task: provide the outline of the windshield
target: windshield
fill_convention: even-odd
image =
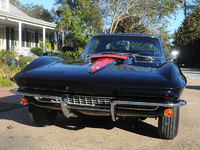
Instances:
[[[114,52],[115,53],[123,53],[136,54],[140,55],[147,56],[161,57],[161,53],[159,39],[150,37],[143,37],[137,36],[132,37],[128,36],[96,36],[91,39],[84,52],[84,55],[90,55],[94,54]]]

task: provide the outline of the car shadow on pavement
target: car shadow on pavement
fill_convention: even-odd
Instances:
[[[139,121],[132,118],[121,120],[114,122],[112,121],[110,115],[109,117],[87,116],[83,116],[75,118],[76,117],[66,118],[62,113],[58,113],[58,114],[53,124],[54,125],[61,128],[68,130],[73,130],[77,131],[85,128],[100,128],[110,130],[114,128],[117,128],[134,133],[154,138],[159,138],[158,134],[157,133],[157,127],[154,126],[145,122]],[[12,120],[18,123],[30,126],[34,126],[30,119],[28,112],[28,107],[26,106],[22,106],[20,103],[20,99],[21,97],[17,95],[12,95],[14,96],[9,96],[0,98],[0,104],[4,104],[0,106],[12,107],[8,110],[0,112],[0,119]]]
[[[20,102],[20,100],[22,96],[17,95],[13,95],[11,96],[1,97],[0,100],[0,119],[11,120],[16,122],[22,124],[30,126],[33,126],[33,124],[32,124],[28,113],[28,109],[27,106],[23,106]]]
[[[1,97],[0,98],[0,102],[10,103],[17,104],[21,104],[20,99],[24,96],[16,95],[4,96],[0,95]]]
[[[54,123],[55,126],[60,127],[64,129],[71,130],[80,130],[86,128],[98,128],[107,129],[109,130],[115,128],[115,127],[120,129],[141,135],[146,136],[153,138],[159,138],[159,136],[157,132],[157,127],[154,126],[145,122],[136,120],[132,118],[121,120],[114,122],[111,119],[111,117],[103,117],[89,116],[74,118],[70,118],[68,119],[63,115],[64,118],[60,117],[55,120]]]
[[[186,86],[187,89],[191,89],[200,90],[200,86]]]
[[[113,126],[113,123],[110,118],[111,117],[94,116],[89,116],[73,117],[69,118],[69,119],[65,117],[65,116],[61,114],[60,114],[58,118],[58,115],[57,118],[54,122],[54,126],[55,125],[62,128],[70,130],[78,130],[82,129],[86,127],[97,128],[111,129],[115,126]],[[61,115],[62,115],[62,119],[61,116]]]
[[[130,119],[128,120],[116,122],[116,127],[117,127],[126,131],[127,131],[141,135],[146,136],[153,138],[160,138],[157,132],[157,130],[158,128],[152,125],[142,121],[136,120],[132,120]]]

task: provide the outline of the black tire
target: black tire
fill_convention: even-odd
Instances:
[[[57,111],[44,108],[38,107],[32,104],[28,104],[29,115],[32,122],[33,122],[35,126],[39,127],[43,127],[49,125],[51,125],[56,117],[57,113]]]
[[[172,109],[173,113],[174,114],[170,117],[167,117],[164,115],[160,117],[159,116],[158,125],[158,133],[161,138],[166,139],[174,139],[176,136],[178,132],[179,118],[179,107],[173,107],[169,108]]]

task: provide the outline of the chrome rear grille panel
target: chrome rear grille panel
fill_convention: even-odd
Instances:
[[[64,99],[64,102],[68,105],[70,106],[87,107],[99,109],[103,109],[105,108],[110,109],[111,99],[114,97],[99,97],[87,96],[73,95],[75,96],[71,95],[66,95]]]
[[[80,108],[88,109],[105,110],[110,110],[111,103],[113,98],[115,97],[96,97],[90,96],[72,95],[65,95],[64,102],[69,106],[72,108],[76,109],[82,109]],[[116,108],[123,110],[137,110],[150,111],[154,111],[159,108],[157,107],[159,106],[147,106],[129,105],[118,105],[118,107]]]

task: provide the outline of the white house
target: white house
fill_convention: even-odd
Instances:
[[[45,36],[46,32],[52,32],[56,31],[56,24],[41,20],[33,18],[29,16],[23,12],[13,5],[9,3],[9,0],[0,0],[0,50],[3,49],[13,49],[19,54],[25,55],[26,51],[31,51],[29,50],[33,47],[38,47],[39,45],[39,32],[43,33],[43,41],[44,52],[45,50]]]

